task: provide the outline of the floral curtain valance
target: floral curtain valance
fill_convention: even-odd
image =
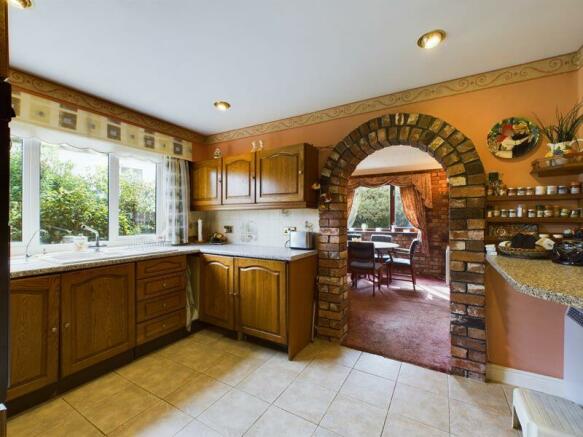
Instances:
[[[134,148],[151,152],[156,152],[164,155],[188,160],[192,160],[192,146],[191,142],[150,130],[118,120],[24,92],[20,91],[12,91],[12,104],[17,120],[45,127],[120,144]]]

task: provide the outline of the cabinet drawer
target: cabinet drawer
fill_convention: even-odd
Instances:
[[[141,300],[153,297],[157,297],[175,290],[183,290],[186,286],[186,276],[185,272],[181,272],[171,275],[139,280],[137,282],[137,299]]]
[[[163,275],[174,272],[182,271],[186,270],[186,255],[180,255],[178,256],[173,256],[138,262],[136,273],[138,279],[161,275]]]
[[[139,323],[137,326],[137,344],[140,345],[159,337],[185,327],[186,312],[185,308],[180,310],[154,319],[146,322]]]
[[[185,290],[180,290],[158,298],[150,299],[138,302],[137,307],[137,319],[139,323],[168,313],[174,311],[185,308],[186,302],[186,295]]]

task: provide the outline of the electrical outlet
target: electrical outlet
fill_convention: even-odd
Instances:
[[[231,225],[225,225],[224,228],[225,233],[228,234],[233,233],[233,226]]]

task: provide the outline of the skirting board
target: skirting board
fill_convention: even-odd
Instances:
[[[488,363],[486,375],[488,381],[497,382],[539,391],[549,394],[563,397],[563,379],[548,376],[502,366]]]

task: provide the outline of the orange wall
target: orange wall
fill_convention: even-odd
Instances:
[[[488,357],[488,362],[507,367],[559,378],[563,377],[564,321],[565,306],[535,298],[518,292],[498,273],[492,267],[488,266],[486,274],[486,310]]]
[[[494,157],[487,149],[486,138],[490,128],[499,120],[512,116],[524,116],[534,121],[534,112],[544,121],[553,121],[556,106],[563,111],[568,110],[578,99],[580,85],[583,94],[583,69],[578,71],[448,97],[417,103],[298,128],[209,145],[208,144],[205,158],[210,158],[213,150],[218,146],[226,156],[250,151],[252,140],[262,139],[266,148],[270,148],[302,142],[307,142],[319,147],[333,146],[359,125],[379,115],[395,112],[420,112],[441,118],[460,130],[474,142],[485,167],[486,171],[500,171],[504,180],[508,185],[536,185],[536,180],[529,174],[531,160],[544,156],[546,148],[541,140],[536,150],[520,158],[512,160],[504,160]],[[321,165],[325,161],[325,156],[321,156]]]

